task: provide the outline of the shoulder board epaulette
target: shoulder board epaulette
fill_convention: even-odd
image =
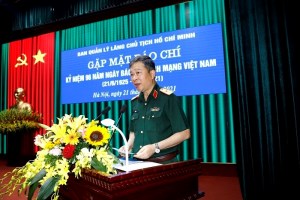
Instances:
[[[160,90],[161,92],[166,94],[169,95],[173,93],[173,91],[165,88],[161,88]]]
[[[134,100],[138,98],[140,96],[138,95],[134,96],[131,100]]]

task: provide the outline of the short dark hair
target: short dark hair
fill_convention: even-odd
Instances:
[[[134,63],[138,62],[142,62],[144,65],[148,70],[148,71],[155,70],[155,64],[154,62],[149,56],[145,55],[140,55],[138,56],[137,56],[131,60],[129,64],[129,68],[131,68]]]

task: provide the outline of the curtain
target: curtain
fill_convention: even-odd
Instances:
[[[248,0],[243,1],[230,0],[230,13],[231,19],[234,68],[232,74],[236,81],[236,87],[233,87],[236,107],[235,112],[237,160],[242,193],[245,200],[268,199],[300,199],[299,191],[300,165],[299,103],[299,87],[297,69],[300,60],[296,57],[296,35],[296,28],[292,21],[296,15],[296,5],[290,1]]]
[[[1,96],[0,103],[0,111],[6,110],[7,108],[7,83],[8,85],[7,78],[7,73],[8,69],[7,65],[8,61],[8,44],[3,44],[1,50],[1,63],[0,78],[1,76],[0,83],[1,84],[0,91]],[[0,158],[7,154],[7,150],[6,145],[7,143],[7,139],[5,135],[0,133]]]
[[[42,114],[42,124],[51,125],[53,117],[53,99],[54,93],[53,89],[54,77],[54,32],[16,41],[9,43],[8,67],[7,92],[7,108],[9,108],[17,102],[15,102],[14,93],[15,89],[20,87],[24,89],[26,94],[25,97],[25,102],[31,104],[33,111]],[[39,133],[43,133],[42,129]]]
[[[7,68],[8,60],[8,44],[3,44],[1,50],[1,68],[0,73],[1,77],[0,84],[1,84],[0,91],[1,96],[6,97],[7,95],[7,83],[8,81],[7,76],[8,66]],[[1,98],[0,101],[0,110],[3,110],[7,108],[7,99],[5,98]]]

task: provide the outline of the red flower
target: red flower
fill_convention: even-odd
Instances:
[[[68,144],[68,146],[67,144],[63,150],[62,155],[63,153],[63,157],[66,157],[64,158],[69,159],[73,157],[74,149],[75,151],[75,146],[73,145]]]

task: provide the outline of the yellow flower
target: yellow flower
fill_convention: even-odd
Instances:
[[[105,147],[103,147],[98,150],[96,150],[96,156],[97,160],[101,161],[107,168],[106,174],[107,172],[107,174],[112,173],[116,173],[116,170],[113,168],[114,158],[111,154],[108,153]]]
[[[107,143],[109,143],[108,142],[110,135],[107,129],[101,126],[94,126],[87,128],[85,135],[85,138],[87,142],[88,143],[95,146],[101,146]]]
[[[58,185],[66,185],[67,183],[67,181],[69,177],[68,172],[69,174],[69,164],[67,160],[68,159],[63,158],[62,160],[58,160],[56,163],[56,168],[57,174],[61,177],[58,183]],[[55,188],[57,189],[54,189],[55,192],[58,188]]]
[[[76,173],[75,174],[75,177],[77,177],[81,176],[81,169],[84,168],[91,168],[91,161],[93,157],[95,152],[94,149],[82,148],[79,154],[79,155],[76,156],[77,162],[76,160],[75,166],[72,172]]]
[[[57,140],[54,140],[54,144],[57,145],[61,144],[61,141],[59,139],[55,139]]]
[[[87,127],[98,126],[96,125],[100,122],[98,120],[94,121],[96,120],[92,120],[91,122],[87,124]]]
[[[66,127],[65,125],[61,125],[53,124],[52,128],[51,126],[51,131],[56,135],[52,136],[54,137],[54,140],[59,139],[65,138],[64,137],[66,133]]]
[[[64,117],[62,121],[61,122],[72,129],[76,131],[86,125],[87,118],[86,118],[82,115],[81,115],[77,117],[72,117],[71,115],[67,115],[67,117]]]
[[[79,139],[78,135],[73,129],[69,129],[68,132],[69,133],[65,136],[64,140],[65,144],[68,144],[75,145],[79,143]]]
[[[45,144],[44,150],[45,149],[52,149],[55,145],[53,142],[49,141]]]

